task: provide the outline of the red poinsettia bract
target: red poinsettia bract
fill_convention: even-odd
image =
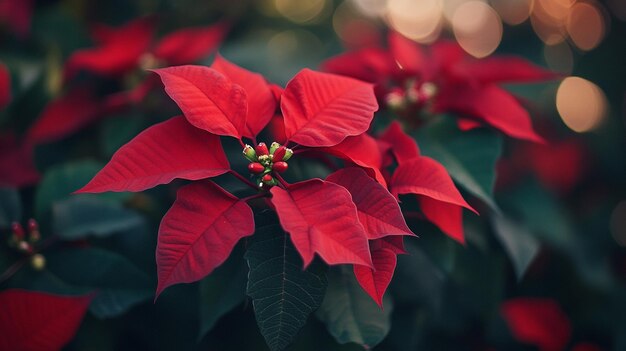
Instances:
[[[5,108],[8,104],[11,99],[11,80],[10,73],[8,69],[5,65],[0,62],[0,110]]]
[[[394,195],[407,194],[417,195],[417,199],[424,217],[441,229],[442,231],[453,239],[463,244],[465,243],[462,219],[462,209],[465,208],[477,213],[463,198],[455,186],[445,167],[431,158],[421,155],[417,144],[414,139],[404,133],[399,123],[395,120],[385,132],[379,136],[379,143],[388,146],[385,164],[390,164],[394,159],[398,166],[390,177],[389,188]]]
[[[0,292],[0,304],[1,308],[0,319],[0,350],[48,351],[60,350],[73,338],[76,333],[93,297],[91,294],[83,296],[60,296],[46,293],[13,289]]]
[[[438,113],[453,112],[460,115],[458,122],[461,129],[469,129],[485,124],[497,129],[511,137],[533,141],[543,141],[533,130],[529,114],[512,95],[497,85],[503,83],[515,83],[539,81],[556,78],[556,75],[517,57],[496,57],[478,60],[468,56],[457,43],[449,42],[439,42],[429,47],[423,47],[395,32],[389,34],[389,49],[367,48],[337,56],[326,61],[323,65],[324,70],[365,80],[376,84],[379,99],[414,125],[418,125],[420,113]]]
[[[211,68],[199,66],[177,66],[154,70],[160,77],[168,94],[185,114],[148,128],[120,149],[106,166],[79,192],[140,191],[178,178],[196,181],[179,189],[176,201],[161,221],[156,255],[159,281],[156,295],[172,284],[197,281],[225,261],[237,242],[255,231],[253,212],[246,201],[264,196],[276,212],[282,227],[290,236],[306,267],[317,253],[327,264],[349,264],[386,273],[378,277],[359,275],[360,268],[354,268],[364,287],[379,304],[395,266],[395,251],[392,259],[385,249],[397,242],[389,237],[414,235],[406,225],[399,206],[392,194],[375,180],[384,180],[379,170],[380,157],[368,157],[361,151],[350,152],[351,146],[361,143],[378,148],[374,139],[365,134],[378,107],[372,85],[350,78],[304,69],[291,80],[284,90],[268,84],[262,76],[239,67],[218,56]],[[289,184],[281,176],[291,157],[318,153],[339,157],[356,166],[339,170],[324,180],[316,178]],[[240,140],[253,182],[233,171],[221,145],[220,136],[232,137]],[[286,139],[282,145],[276,142],[269,144],[255,142],[257,136],[276,114],[278,99]],[[256,194],[240,199],[207,179],[226,173],[231,174],[255,190]],[[243,137],[253,140],[255,147],[243,144]],[[380,240],[390,241],[389,245],[381,244]]]
[[[9,28],[15,36],[21,39],[27,37],[30,32],[33,9],[33,0],[0,0],[0,24]]]
[[[151,68],[162,66],[192,63],[214,51],[227,32],[228,25],[221,23],[205,27],[187,28],[172,32],[154,43],[154,21],[150,18],[142,18],[118,28],[101,25],[95,26],[92,31],[93,40],[97,43],[97,47],[78,50],[70,56],[65,66],[65,77],[67,81],[83,71],[105,78],[123,80],[138,69]],[[40,116],[27,133],[27,137],[30,143],[37,144],[55,141],[74,133],[109,113],[122,109],[128,105],[140,102],[156,84],[154,79],[146,79],[134,86],[131,90],[114,93],[101,98],[97,96],[95,87],[81,85],[72,87],[63,95],[46,106]]]
[[[521,297],[508,300],[501,305],[500,310],[502,316],[508,325],[513,336],[519,341],[525,344],[535,345],[540,351],[560,351],[565,350],[572,336],[572,325],[569,319],[557,301],[546,298]],[[588,342],[579,342],[570,348],[574,351],[599,351],[603,349],[596,345]]]

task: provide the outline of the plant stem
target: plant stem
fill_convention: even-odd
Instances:
[[[279,182],[285,189],[288,188],[289,184],[277,173],[274,174],[275,177]]]
[[[258,190],[258,187],[247,179],[236,172],[232,170],[231,170],[228,172],[244,183],[250,187],[256,190]]]

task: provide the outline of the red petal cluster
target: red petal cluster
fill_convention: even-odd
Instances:
[[[404,106],[405,117],[416,120],[421,112],[432,113],[454,112],[460,115],[462,128],[468,127],[467,120],[475,122],[470,126],[488,125],[511,137],[533,141],[541,142],[542,138],[535,133],[528,113],[512,95],[497,85],[503,83],[516,83],[541,81],[556,78],[556,75],[517,57],[502,57],[479,60],[471,58],[465,54],[458,44],[451,42],[440,42],[428,47],[421,46],[395,32],[391,32],[388,41],[389,49],[369,48],[340,55],[326,61],[323,66],[326,71],[346,75],[374,83],[381,102],[391,92],[400,89],[403,98],[405,93],[413,107]],[[421,97],[419,91],[410,91],[411,87],[419,88],[423,83],[434,84],[437,92]]]
[[[378,141],[365,134],[378,106],[371,84],[335,75],[305,70],[296,75],[284,90],[270,84],[261,76],[237,66],[218,56],[211,67],[179,66],[154,70],[162,80],[166,91],[182,110],[184,116],[176,117],[147,129],[116,152],[109,163],[79,192],[141,191],[176,179],[201,180],[231,171],[218,136],[255,139],[275,115],[280,100],[281,113],[278,122],[282,124],[287,143],[297,143],[301,153],[337,156],[358,167],[342,169],[324,180],[312,179],[289,185],[277,174],[286,169],[286,147],[278,145],[269,150],[267,144],[259,143],[255,149],[246,146],[251,172],[262,176],[271,191],[260,188],[260,196],[271,196],[271,204],[306,265],[310,264],[316,254],[329,264],[354,264],[357,276],[368,293],[380,304],[395,267],[395,254],[403,252],[401,240],[390,238],[413,234],[407,226],[397,201],[386,187],[386,181],[381,171],[383,160]],[[254,233],[254,220],[251,208],[246,203],[209,181],[199,181],[181,188],[174,204],[162,220],[156,253],[159,279],[157,295],[172,284],[196,281],[207,275],[227,258],[238,240]],[[267,167],[258,162],[274,162]]]
[[[126,76],[136,70],[165,64],[176,65],[192,63],[214,51],[226,34],[229,27],[225,22],[206,27],[188,28],[175,31],[154,42],[155,22],[153,18],[141,18],[120,27],[111,27],[104,25],[97,25],[92,28],[92,37],[97,46],[76,51],[69,58],[64,69],[65,78],[69,80],[82,71],[108,78],[118,79],[121,83]],[[101,118],[127,108],[143,99],[159,83],[154,79],[150,78],[141,82],[131,89],[110,94],[101,99],[97,97],[93,86],[75,86],[45,107],[41,114],[27,133],[29,142],[37,144],[57,141],[80,130]],[[4,95],[2,71],[0,66],[0,109]]]

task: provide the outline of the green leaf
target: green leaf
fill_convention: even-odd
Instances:
[[[104,120],[101,129],[101,146],[105,155],[110,157],[122,146],[128,142],[142,131],[148,127],[147,121],[139,116],[131,114],[123,114],[125,115],[113,116]]]
[[[100,237],[106,236],[118,232],[135,228],[144,224],[143,218],[137,213],[131,210],[124,208],[120,204],[108,202],[97,198],[89,197],[78,196],[58,202],[53,205],[53,227],[56,234],[63,239],[72,240],[83,238],[89,235]]]
[[[502,137],[484,128],[476,129],[464,132],[460,130],[449,121],[444,120],[429,124],[417,134],[417,139],[421,152],[425,155],[433,158],[443,164],[453,178],[457,182],[465,189],[483,201],[495,211],[500,212],[493,196],[493,189],[495,182],[496,170],[496,163],[502,151]]]
[[[109,251],[95,248],[71,249],[52,253],[46,255],[48,270],[62,281],[77,288],[89,288],[98,292],[90,306],[90,310],[97,318],[108,318],[120,315],[133,306],[152,297],[154,285],[145,273],[140,270],[124,257]]]
[[[15,221],[20,221],[22,216],[22,207],[21,200],[19,194],[17,190],[13,188],[0,188],[0,228],[5,228],[10,227],[11,223]]]
[[[246,296],[247,272],[247,268],[240,255],[233,253],[229,259],[212,273],[200,282],[200,331],[198,337],[199,340],[215,326],[219,319],[245,300]]]
[[[524,274],[538,253],[540,248],[540,244],[536,238],[523,226],[508,219],[502,216],[494,215],[491,219],[496,236],[503,246],[507,254],[513,265],[518,280],[521,280]]]
[[[565,249],[570,248],[573,242],[574,229],[570,219],[567,213],[560,203],[535,180],[528,180],[505,194],[502,195],[502,202],[506,209],[510,209],[512,213],[516,214],[540,240],[543,240],[557,247]]]
[[[306,270],[302,270],[303,262],[280,225],[275,224],[258,228],[251,242],[245,255],[249,268],[247,293],[253,300],[253,305],[258,326],[271,350],[282,350],[291,343],[310,315],[322,302],[327,283],[323,265],[314,262]]]
[[[384,311],[364,292],[356,280],[350,267],[342,266],[330,270],[328,274],[329,283],[326,295],[321,306],[316,313],[317,317],[326,324],[329,332],[341,344],[351,342],[359,344],[367,348],[372,348],[382,341],[390,330],[391,301],[384,301]]]
[[[35,213],[38,219],[45,217],[52,208],[54,202],[71,197],[73,192],[79,189],[90,181],[95,174],[104,166],[101,163],[93,161],[82,161],[69,163],[54,167],[46,172],[37,190],[35,197]],[[90,196],[106,199],[121,201],[125,200],[129,195],[129,193],[110,193],[106,194],[92,195]]]

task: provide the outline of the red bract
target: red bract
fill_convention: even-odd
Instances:
[[[123,84],[124,78],[138,69],[153,68],[170,64],[184,64],[196,61],[213,51],[225,35],[228,26],[222,23],[206,27],[188,28],[170,33],[153,45],[154,21],[150,17],[133,21],[119,28],[114,28],[99,24],[92,29],[92,36],[98,47],[79,50],[70,56],[65,67],[65,77],[69,80],[81,71],[86,71],[99,76],[117,79]],[[30,142],[35,144],[56,141],[76,132],[100,118],[119,111],[139,102],[159,83],[155,79],[149,78],[125,91],[117,92],[100,99],[93,94],[94,87],[73,87],[46,107],[27,133]]]
[[[394,195],[405,194],[417,194],[421,210],[426,218],[437,226],[446,234],[460,243],[465,243],[462,222],[462,208],[464,207],[472,211],[476,212],[462,197],[443,165],[430,158],[420,155],[418,146],[414,140],[404,133],[398,122],[393,122],[387,130],[379,137],[380,141],[391,145],[389,152],[397,162],[398,166],[394,171],[389,184],[389,188]]]
[[[209,181],[197,182],[179,189],[176,201],[161,223],[156,254],[159,280],[157,295],[172,284],[196,281],[208,274],[228,257],[238,240],[254,232],[254,217],[245,200],[260,197],[271,197],[270,203],[307,267],[318,254],[327,264],[356,264],[356,271],[370,270],[374,285],[362,277],[364,287],[379,304],[393,272],[384,255],[403,252],[402,240],[388,239],[393,236],[413,235],[406,225],[396,199],[376,179],[385,184],[381,173],[382,159],[377,142],[365,134],[377,105],[372,85],[349,78],[306,70],[296,75],[284,90],[271,87],[262,76],[248,71],[218,57],[212,67],[182,66],[154,70],[162,79],[166,91],[185,114],[149,128],[120,149],[106,166],[79,192],[138,191],[169,182],[175,178],[198,180],[229,172],[259,192],[241,200]],[[274,116],[277,100],[281,100],[282,120],[288,130],[286,143],[297,144],[297,153],[338,157],[363,168],[348,168],[332,174],[327,180],[311,179],[289,185],[279,174],[287,169],[294,151],[278,143],[256,143],[255,138]],[[251,182],[231,170],[219,140],[219,135],[237,138],[244,147],[243,155],[250,163]],[[380,269],[374,267],[369,248],[377,252]],[[242,137],[253,139],[256,147],[243,144]]]
[[[171,182],[175,178],[194,180],[212,177],[228,172],[230,168],[218,137],[214,135],[193,127],[181,115],[153,126],[142,132],[130,142],[118,150],[104,169],[95,176],[80,192],[127,191],[140,191]]]
[[[432,47],[422,47],[393,31],[389,37],[389,50],[371,48],[341,55],[326,61],[323,66],[326,71],[351,76],[377,84],[379,99],[415,125],[419,125],[419,114],[424,113],[438,113],[453,112],[458,113],[464,127],[487,124],[514,138],[536,141],[542,140],[533,130],[529,114],[513,96],[497,85],[501,83],[529,82],[553,79],[556,75],[519,58],[511,57],[490,58],[481,60],[471,59],[456,43],[446,42],[435,43]],[[467,125],[467,118],[475,122],[471,125]]]
[[[38,292],[11,289],[0,293],[0,305],[2,309],[0,316],[0,350],[49,351],[60,350],[73,338],[90,303],[93,296],[61,296]]]
[[[35,184],[41,176],[35,167],[33,160],[33,148],[27,143],[19,142],[15,135],[10,132],[5,134],[0,134],[0,168],[3,172],[0,172],[0,185],[19,187],[27,186]]]
[[[76,52],[68,59],[65,70],[65,77],[70,78],[82,70],[99,75],[111,77],[122,75],[142,65],[149,65],[156,60],[168,64],[179,64],[190,63],[199,59],[211,52],[223,38],[228,27],[221,23],[210,27],[188,28],[173,32],[166,36],[153,45],[154,22],[153,18],[143,18],[131,22],[118,28],[109,27],[105,25],[99,25],[95,27],[92,34],[98,46],[94,48],[83,49]]]
[[[527,344],[535,345],[542,351],[559,351],[564,350],[571,336],[571,326],[569,320],[556,301],[548,299],[532,298],[516,298],[503,303],[500,310],[503,317],[506,321],[514,337],[520,341]]]
[[[281,98],[281,109],[284,116],[289,116],[285,121],[285,131],[287,139],[304,146],[320,147],[337,145],[348,136],[360,135],[368,130],[372,114],[378,109],[378,104],[371,97],[372,87],[368,84],[352,79],[321,74],[305,69],[289,82]]]
[[[253,139],[266,126],[274,115],[276,108],[278,99],[273,95],[271,87],[267,83],[264,77],[259,74],[253,73],[243,69],[231,63],[224,59],[218,54],[211,68],[230,78],[233,83],[240,86],[247,92],[253,92],[255,93],[247,96],[247,108],[245,122],[246,128],[242,136]]]
[[[523,343],[537,346],[540,351],[559,351],[564,350],[569,342],[572,335],[572,326],[567,316],[556,301],[550,299],[538,298],[516,298],[504,302],[501,306],[500,311],[502,316],[507,323],[514,337],[519,341]],[[580,342],[571,347],[570,351],[602,351],[602,348],[592,343],[586,342]]]
[[[47,105],[38,118],[28,131],[26,138],[30,143],[35,144],[50,142],[60,139],[69,134],[72,134],[90,124],[101,116],[101,108],[100,103],[94,92],[88,87],[80,87],[72,90],[63,96]]]
[[[290,235],[293,243],[302,256],[306,267],[313,259],[316,252],[329,264],[356,263],[372,267],[365,229],[358,220],[356,207],[351,200],[350,193],[344,188],[335,184],[317,179],[296,183],[284,189],[277,187],[272,187],[272,202],[276,208],[282,226]],[[324,194],[324,198],[320,201],[320,194]]]
[[[10,73],[6,66],[0,62],[0,110],[7,106],[11,98],[11,80]]]
[[[187,65],[160,69],[153,71],[161,77],[167,93],[178,105],[189,122],[196,127],[214,134],[241,138],[244,129],[248,107],[247,105],[246,92],[243,88],[215,70],[200,66]]]
[[[30,33],[31,20],[33,9],[33,0],[0,0],[0,23],[6,24],[13,32],[18,37],[25,37]]]
[[[401,235],[413,236],[412,231],[407,226],[396,199],[382,185],[377,183],[362,170],[357,168],[348,168],[338,171],[327,177],[327,181],[331,181],[344,187],[349,191],[357,208],[358,216],[370,240],[370,249],[372,256],[373,268],[361,265],[354,265],[354,272],[358,282],[369,295],[382,307],[382,298],[392,278],[396,263],[396,253],[404,253]],[[387,241],[396,235],[396,240]]]
[[[164,216],[159,229],[159,239],[157,249],[157,255],[159,284],[157,288],[157,296],[168,286],[176,283],[197,281],[209,274],[218,266],[225,261],[240,238],[250,235],[254,232],[254,224],[252,210],[244,201],[240,200],[213,183],[208,181],[194,183],[181,188],[178,192],[177,200],[169,211]]]
[[[588,156],[588,152],[583,144],[573,138],[551,142],[550,145],[541,145],[531,144],[517,145],[509,157],[498,162],[498,178],[497,187],[501,188],[506,186],[510,186],[525,177],[528,173],[532,172],[544,186],[560,194],[566,194],[577,186],[592,166],[592,160]]]
[[[377,183],[362,170],[357,168],[347,168],[338,171],[328,176],[326,180],[342,186],[348,190],[357,209],[359,219],[363,226],[369,240],[379,239],[391,235],[414,235],[407,226],[397,202],[391,194],[381,185]]]
[[[369,294],[381,308],[383,304],[383,297],[386,290],[391,281],[396,266],[397,260],[396,253],[390,249],[384,248],[381,249],[371,250],[373,264],[373,268],[359,265],[354,265],[354,274],[362,288]]]

